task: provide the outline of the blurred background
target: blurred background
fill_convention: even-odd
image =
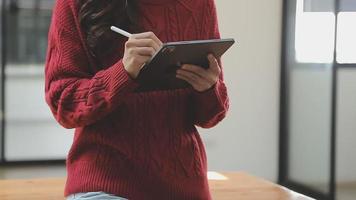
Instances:
[[[356,200],[356,20],[356,0],[350,0],[216,0],[222,37],[234,37],[238,43],[223,58],[225,81],[228,87],[231,105],[227,118],[215,128],[201,131],[206,147],[209,163],[209,171],[244,171],[288,187],[299,192],[321,199]],[[44,100],[44,63],[47,44],[47,36],[54,0],[1,0],[1,56],[0,103],[1,107],[0,158],[0,179],[51,177],[65,177],[64,160],[72,142],[73,130],[64,129],[55,122]]]

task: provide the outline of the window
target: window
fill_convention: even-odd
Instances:
[[[355,26],[356,18],[356,12],[340,12],[338,15],[337,40],[337,44],[336,48],[337,52],[337,57],[336,59],[338,63],[356,63],[356,24]]]
[[[7,39],[6,43],[7,55],[7,64],[11,67],[27,66],[36,64],[41,65],[44,63],[47,46],[47,40],[48,28],[51,18],[51,10],[53,5],[53,1],[43,0],[11,0],[10,3],[9,8],[6,13],[6,17],[7,21],[6,26]]]

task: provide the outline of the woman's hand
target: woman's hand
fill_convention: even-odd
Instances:
[[[123,64],[125,69],[131,77],[135,79],[138,75],[140,71],[143,66],[154,54],[162,45],[162,43],[153,32],[143,32],[145,33],[133,34],[125,44],[125,49],[123,59]]]
[[[186,81],[193,86],[194,89],[200,92],[203,92],[211,88],[218,81],[221,70],[219,65],[215,57],[211,54],[208,55],[209,64],[209,68],[205,69],[199,66],[187,64],[185,64],[179,69],[177,71],[176,77],[178,78]]]

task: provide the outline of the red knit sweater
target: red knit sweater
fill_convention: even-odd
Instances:
[[[66,128],[75,128],[74,140],[66,161],[68,173],[65,190],[65,195],[81,192],[102,191],[135,200],[166,199],[211,199],[207,178],[207,160],[204,146],[195,125],[206,128],[212,127],[224,118],[228,107],[228,98],[226,88],[221,75],[215,86],[207,91],[200,93],[191,88],[160,91],[139,92],[135,91],[140,85],[130,78],[124,69],[119,53],[106,57],[103,66],[97,66],[95,60],[88,51],[88,47],[84,39],[84,34],[78,23],[78,8],[74,0],[57,0],[55,6],[49,33],[45,73],[46,77],[46,100],[57,121]],[[146,29],[154,32],[163,42],[185,40],[219,38],[219,34],[214,0],[139,0],[140,16],[140,25]],[[123,52],[123,43],[117,46],[118,52]]]

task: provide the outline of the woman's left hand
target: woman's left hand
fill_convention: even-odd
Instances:
[[[215,57],[211,54],[208,55],[209,64],[209,68],[205,69],[199,66],[189,64],[185,64],[179,69],[177,71],[176,77],[180,79],[184,80],[191,84],[194,89],[200,92],[203,92],[209,89],[214,86],[217,81],[218,81],[221,70],[219,65]]]

